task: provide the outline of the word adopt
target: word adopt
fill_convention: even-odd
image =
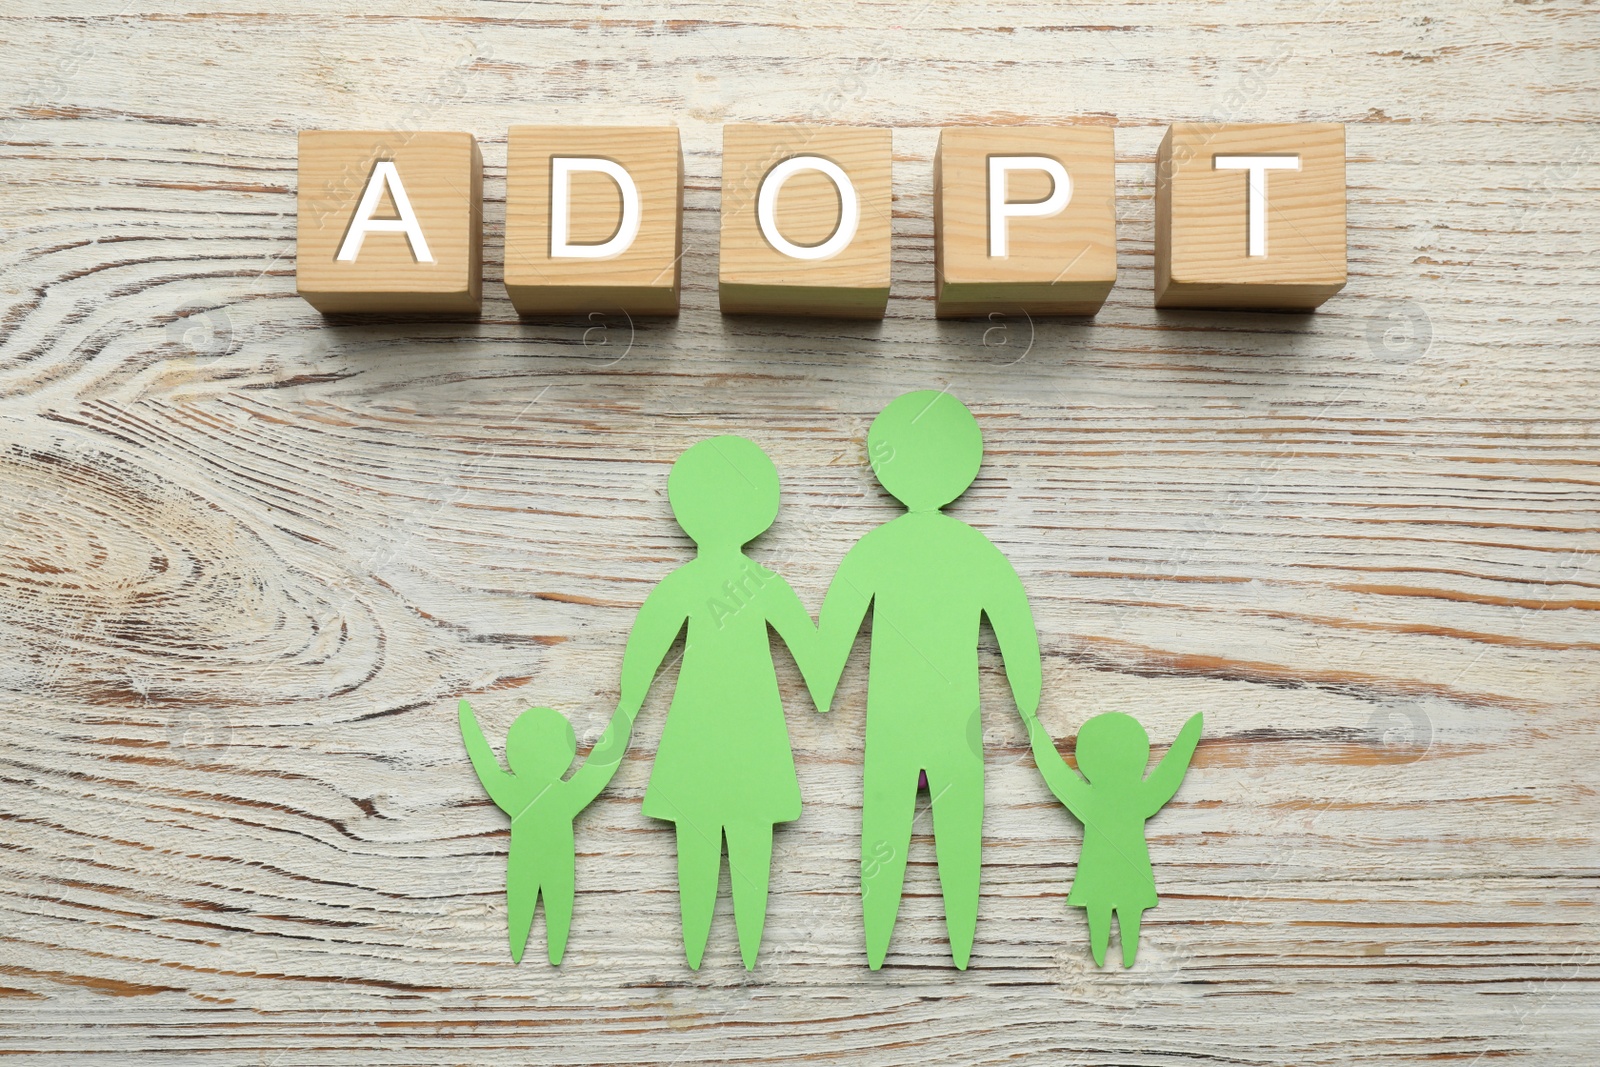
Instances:
[[[1156,167],[1155,306],[1312,310],[1341,289],[1346,281],[1345,134],[1340,123],[1184,124],[1168,128]],[[941,131],[934,162],[935,312],[941,318],[979,317],[998,312],[1084,316],[1096,314],[1117,281],[1113,133],[1107,126],[952,127]],[[482,158],[474,136],[458,132],[302,131],[299,142],[297,288],[323,313],[478,313],[482,302]],[[508,138],[504,284],[517,313],[531,316],[616,310],[633,315],[676,315],[681,291],[683,158],[677,127],[515,126]],[[719,299],[723,313],[805,314],[881,319],[889,296],[891,263],[891,131],[885,128],[737,124],[723,127]]]

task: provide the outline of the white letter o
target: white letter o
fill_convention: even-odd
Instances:
[[[856,233],[859,220],[859,204],[857,194],[847,174],[834,162],[818,156],[795,156],[781,161],[767,172],[760,184],[757,203],[757,219],[762,236],[782,255],[801,260],[821,260],[833,257],[850,244]],[[840,216],[833,234],[820,244],[809,246],[796,245],[779,234],[775,216],[776,198],[784,183],[795,174],[804,170],[818,170],[832,181],[840,197]]]

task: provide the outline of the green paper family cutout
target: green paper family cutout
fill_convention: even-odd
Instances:
[[[1200,735],[1201,716],[1192,717],[1154,773],[1144,778],[1150,740],[1135,719],[1115,712],[1094,717],[1079,732],[1078,760],[1087,782],[1063,761],[1036,716],[1043,682],[1038,638],[1020,577],[987,536],[941,510],[968,489],[982,464],[982,434],[970,411],[948,392],[922,391],[900,396],[883,410],[868,430],[869,463],[881,484],[907,512],[866,534],[846,555],[825,596],[816,626],[788,583],[742,550],[777,517],[780,481],[770,457],[745,437],[723,436],[699,442],[679,456],[668,478],[669,503],[697,555],[665,577],[647,596],[626,642],[618,706],[599,743],[577,772],[562,780],[576,750],[571,725],[551,708],[532,708],[515,721],[506,740],[510,775],[500,768],[466,701],[458,709],[462,735],[480,781],[513,823],[506,873],[511,957],[520,962],[539,896],[545,902],[549,961],[560,963],[570,923],[574,886],[573,819],[612,778],[654,677],[680,634],[687,630],[677,681],[642,806],[644,814],[675,824],[684,945],[689,966],[698,970],[709,934],[726,841],[736,928],[744,965],[755,966],[765,920],[774,825],[798,818],[802,803],[771,651],[769,626],[789,649],[819,712],[826,713],[870,606],[872,612],[864,764],[861,882],[868,966],[882,966],[898,914],[917,795],[925,782],[931,798],[937,864],[953,961],[964,970],[971,955],[979,897],[984,791],[978,664],[979,623],[986,617],[998,641],[1010,687],[1045,784],[1085,827],[1081,859],[1067,903],[1086,908],[1096,964],[1103,965],[1112,913],[1118,918],[1125,967],[1135,960],[1140,914],[1157,903],[1143,823],[1177,791]]]

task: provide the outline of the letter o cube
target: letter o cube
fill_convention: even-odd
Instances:
[[[890,289],[891,180],[892,150],[890,129],[737,124],[724,126],[719,295],[721,310],[726,313],[808,314],[854,318],[882,318]]]

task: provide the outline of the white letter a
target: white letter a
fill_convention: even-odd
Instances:
[[[376,164],[346,236],[336,257],[338,261],[354,262],[368,233],[403,233],[407,236],[413,256],[419,262],[431,264],[434,260],[393,161],[381,161]],[[373,219],[386,187],[389,192],[399,217],[395,219]]]

